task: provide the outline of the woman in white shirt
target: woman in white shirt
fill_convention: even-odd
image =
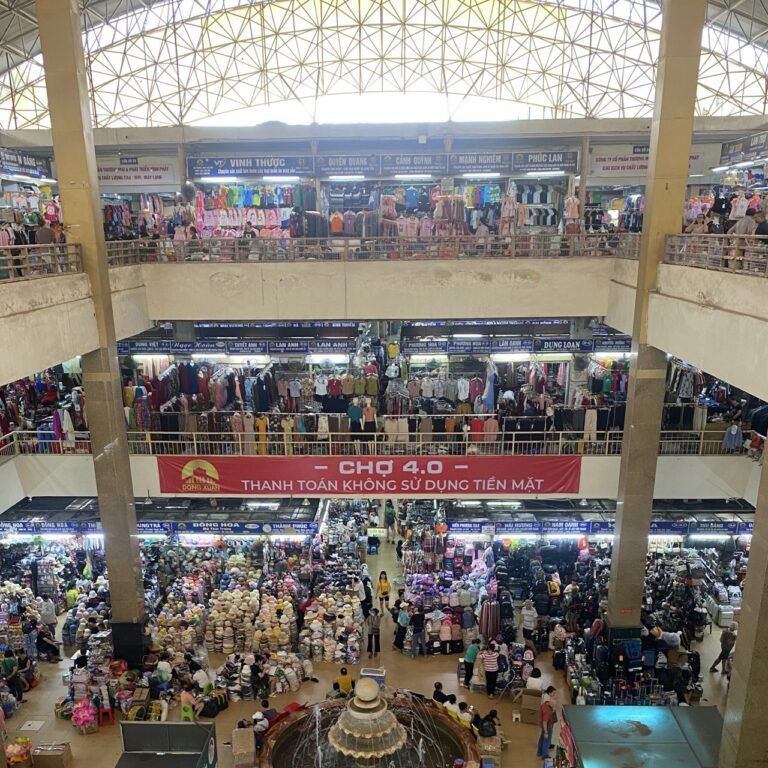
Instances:
[[[531,672],[526,682],[526,688],[532,690],[536,690],[541,691],[543,688],[543,680],[541,672],[539,668],[534,668]]]

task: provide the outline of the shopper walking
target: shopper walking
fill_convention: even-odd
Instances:
[[[467,688],[471,688],[471,682],[474,672],[474,666],[478,656],[480,653],[480,643],[479,639],[475,639],[467,649],[464,655],[464,665],[465,669],[463,687]]]
[[[56,633],[57,621],[56,606],[55,604],[49,595],[43,595],[39,607],[41,621],[47,626],[53,638],[55,638]]]
[[[738,624],[734,622],[721,632],[720,641],[721,652],[709,670],[712,673],[716,672],[718,665],[722,665],[721,672],[724,675],[727,671],[727,661],[735,645],[737,637]]]
[[[410,620],[410,625],[412,629],[412,638],[411,647],[413,656],[416,657],[420,648],[425,657],[427,654],[427,647],[425,639],[425,617],[423,612],[423,608],[419,605]]]
[[[555,709],[556,703],[555,697],[556,693],[554,686],[549,686],[546,690],[540,706],[540,734],[537,749],[537,756],[544,759],[548,757],[552,739],[553,728],[557,718]]]
[[[380,611],[383,615],[385,607],[389,610],[390,593],[392,589],[392,585],[388,578],[386,571],[381,571],[377,584],[376,592],[380,605]]]
[[[486,687],[486,691],[489,698],[494,700],[499,668],[499,654],[495,644],[491,642],[486,649],[480,655],[485,673]]]
[[[387,534],[387,543],[395,543],[395,524],[396,516],[394,507],[391,502],[388,501],[385,508],[384,518]]]
[[[536,628],[538,617],[538,613],[532,602],[529,598],[525,602],[521,610],[521,615],[522,629],[525,645],[535,652],[535,646],[533,639]]]
[[[372,608],[367,618],[365,623],[368,636],[367,646],[368,650],[368,659],[380,654],[380,632],[381,616],[378,609]]]

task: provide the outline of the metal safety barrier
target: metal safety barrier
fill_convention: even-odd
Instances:
[[[510,236],[437,236],[421,238],[390,237],[266,238],[225,238],[185,241],[151,240],[114,241],[106,244],[110,267],[146,263],[215,262],[245,263],[254,262],[315,261],[364,261],[477,259],[484,258],[557,258],[598,257],[635,259],[639,257],[640,235],[632,233],[611,234],[603,233],[564,235],[549,233],[533,233]]]
[[[445,434],[362,432],[246,432],[128,432],[129,452],[135,455],[198,455],[231,456],[369,455],[380,456],[403,455],[483,455],[487,456],[540,455],[616,456],[621,454],[623,432],[618,430],[589,432],[565,431],[536,432],[520,430],[494,434],[465,432]],[[0,443],[0,462],[5,457],[29,454],[78,455],[91,453],[90,435],[86,432],[76,432],[62,439],[32,431],[16,431],[4,437]],[[696,455],[719,456],[746,454],[744,447],[723,448],[723,434],[717,431],[675,431],[662,431],[659,443],[659,455]]]
[[[82,272],[81,250],[78,244],[53,245],[5,246],[0,247],[0,283],[5,283],[54,276],[66,273]]]
[[[768,262],[768,236],[701,235],[689,234],[667,236],[665,247],[665,263],[674,264],[710,270],[762,277],[766,277],[768,273],[766,266]]]

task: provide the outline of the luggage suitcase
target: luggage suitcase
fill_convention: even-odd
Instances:
[[[205,696],[203,707],[200,713],[200,717],[205,718],[215,718],[219,711],[217,700],[212,696]]]

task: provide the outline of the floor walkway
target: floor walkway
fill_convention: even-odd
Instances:
[[[388,686],[408,688],[429,695],[435,681],[441,681],[446,693],[455,692],[460,700],[465,700],[484,713],[493,707],[499,711],[505,734],[511,743],[504,757],[504,765],[516,768],[540,768],[541,762],[535,755],[538,730],[536,726],[512,722],[513,705],[506,699],[489,701],[484,694],[472,692],[458,686],[456,671],[459,655],[409,658],[390,648],[395,624],[387,614],[382,621],[382,653],[374,665],[386,668],[386,682]],[[19,712],[7,722],[8,736],[27,735],[36,743],[47,741],[70,741],[76,765],[92,768],[113,768],[121,752],[119,727],[106,725],[94,734],[83,736],[76,732],[69,721],[55,719],[54,702],[65,693],[61,675],[67,670],[67,664],[53,665],[42,663],[43,679],[39,687],[30,692]],[[235,702],[215,719],[219,748],[219,763],[222,768],[232,768],[232,751],[222,743],[230,741],[231,731],[238,720],[250,717],[258,708],[258,702]],[[706,672],[718,652],[719,629],[715,628],[712,635],[707,635],[701,647],[704,688],[704,703],[722,705],[727,687],[725,676]],[[292,701],[313,702],[323,700],[338,672],[339,666],[321,663],[315,665],[315,673],[321,682],[303,684],[299,692],[274,697],[271,702],[279,709]],[[380,556],[368,558],[369,569],[374,582],[380,570],[386,570],[391,576],[401,572],[395,560],[394,546],[384,544]],[[544,653],[536,660],[544,676],[544,685],[555,684],[560,690],[559,702],[567,702],[569,694],[562,674],[551,669],[551,653]],[[30,720],[44,721],[38,732],[18,732],[21,725]],[[373,666],[365,652],[362,656],[363,666]],[[170,719],[178,719],[178,709],[172,709]],[[212,656],[211,663],[221,663],[222,657]],[[360,669],[354,667],[350,669],[356,677]]]

